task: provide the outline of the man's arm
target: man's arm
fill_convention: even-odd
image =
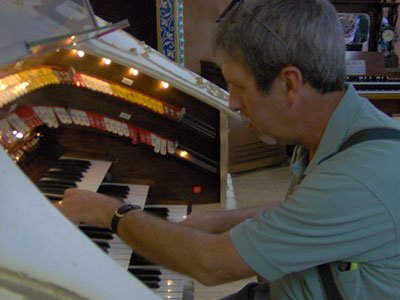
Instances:
[[[120,222],[118,231],[120,237],[133,247],[135,250],[152,261],[181,273],[189,275],[205,285],[214,285],[228,282],[248,277],[255,274],[253,270],[244,262],[235,249],[232,243],[228,232],[221,234],[213,234],[189,227],[174,223],[152,216],[141,211],[131,211]]]
[[[229,231],[232,228],[246,220],[246,219],[251,218],[261,211],[269,209],[269,208],[279,206],[279,202],[270,202],[270,203],[252,207],[228,210],[215,210],[207,211],[194,215],[189,216],[186,220],[181,222],[180,224],[194,228],[211,233],[221,233]]]
[[[121,220],[118,227],[118,235],[141,255],[158,264],[190,276],[206,285],[213,285],[228,282],[255,275],[254,271],[245,263],[234,248],[228,232],[217,234],[211,233],[195,228],[188,222],[187,226],[170,222],[138,210],[128,212]],[[64,200],[56,206],[67,216],[95,226],[110,228],[112,218],[115,210],[121,206],[121,201],[96,193],[79,190],[67,190],[64,195]]]

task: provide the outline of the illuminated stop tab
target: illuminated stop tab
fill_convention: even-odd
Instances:
[[[201,193],[202,189],[202,187],[200,186],[194,186],[192,190],[193,194],[197,194]]]

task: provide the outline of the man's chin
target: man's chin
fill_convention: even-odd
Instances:
[[[241,116],[242,122],[246,124],[247,130],[257,133],[258,138],[263,142],[269,145],[273,145],[278,144],[278,140],[275,138],[269,135],[262,133],[258,132],[258,131],[255,126],[254,127],[250,119],[251,118],[249,118],[243,114],[241,114]]]

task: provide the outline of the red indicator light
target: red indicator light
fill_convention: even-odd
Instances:
[[[198,194],[201,193],[202,189],[201,186],[194,186],[192,190],[192,191],[194,194]]]

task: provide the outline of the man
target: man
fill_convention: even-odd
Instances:
[[[222,58],[222,69],[230,89],[230,108],[241,111],[249,121],[249,127],[263,136],[273,137],[281,143],[298,145],[294,152],[291,167],[293,179],[285,200],[278,204],[237,210],[207,213],[191,217],[179,224],[169,223],[138,210],[129,210],[114,226],[120,236],[138,252],[155,262],[188,275],[207,285],[212,285],[236,280],[257,274],[269,281],[268,285],[252,285],[226,299],[322,299],[330,294],[321,281],[317,266],[330,263],[335,285],[344,299],[400,299],[400,183],[400,142],[392,140],[369,141],[357,144],[338,154],[338,149],[351,134],[366,127],[398,127],[392,120],[357,95],[353,87],[345,85],[345,50],[343,30],[335,10],[327,0],[246,0],[233,3],[220,21],[215,44]],[[63,201],[58,206],[63,213],[87,223],[110,228],[115,210],[121,206],[119,202],[104,196],[84,191],[68,190]]]

